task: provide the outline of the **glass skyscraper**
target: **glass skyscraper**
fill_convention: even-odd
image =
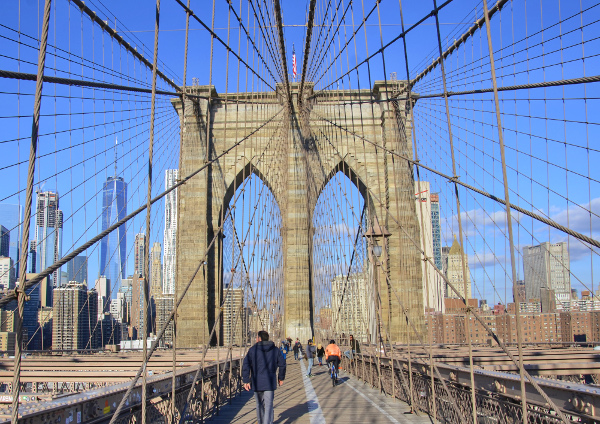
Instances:
[[[431,193],[430,200],[431,198],[431,214],[432,230],[433,252],[434,261],[436,266],[440,271],[443,269],[442,256],[440,214],[439,193]]]
[[[79,283],[87,282],[87,256],[80,255],[72,259],[67,265],[68,282],[75,281]]]
[[[61,258],[62,242],[63,214],[59,208],[59,197],[58,193],[47,191],[37,193],[36,232],[36,268],[37,272],[41,272],[53,264]],[[60,286],[60,276],[61,269],[59,268],[50,275],[50,287],[56,287]]]
[[[120,286],[121,282],[126,276],[126,262],[127,254],[126,225],[121,225],[101,240],[99,276],[103,275],[109,279],[112,288]],[[104,184],[103,191],[102,228],[103,231],[123,218],[127,215],[127,186],[122,177],[110,176]],[[111,289],[112,297],[116,297],[117,290]]]
[[[18,279],[19,271],[21,232],[21,225],[23,210],[22,206],[11,204],[0,204],[0,224],[9,230],[9,257],[13,260],[13,264],[15,264],[15,275]]]
[[[176,189],[165,196],[165,218],[163,244],[164,259],[163,268],[163,292],[166,294],[175,294],[176,256],[177,217],[177,200],[178,190]],[[177,183],[178,173],[178,169],[170,169],[165,171],[165,190],[170,188]]]

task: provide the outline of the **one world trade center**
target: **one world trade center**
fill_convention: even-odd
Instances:
[[[100,261],[99,275],[104,275],[110,280],[111,288],[120,287],[121,279],[126,278],[126,225],[121,225],[101,240]],[[115,175],[107,178],[103,188],[102,230],[105,230],[123,218],[127,215],[127,185],[122,177],[116,177],[116,165],[115,167]]]

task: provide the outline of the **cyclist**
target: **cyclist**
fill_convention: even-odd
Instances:
[[[325,352],[326,363],[329,365],[331,362],[335,366],[336,376],[338,371],[341,358],[342,354],[340,348],[336,345],[334,340],[330,340],[330,344],[326,347]]]

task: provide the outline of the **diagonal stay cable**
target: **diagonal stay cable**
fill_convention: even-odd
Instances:
[[[254,40],[250,35],[247,29],[244,25],[242,20],[233,7],[232,1],[227,1],[229,8],[233,13],[239,24],[245,33],[247,38],[251,43],[258,56],[265,65],[265,66],[272,78],[275,78],[270,69],[267,65],[265,60],[256,46]],[[277,65],[275,61],[274,52],[272,52],[272,48],[270,41],[267,44],[269,54],[273,60],[277,69],[278,73],[281,77],[281,71]],[[267,39],[263,31],[263,26],[258,26],[263,36],[263,39],[270,40],[270,37]],[[252,1],[249,2],[252,7],[254,15],[257,18],[256,12]]]
[[[423,260],[430,264],[443,280],[466,305],[466,300],[448,279],[441,270],[437,268],[432,260],[421,247],[418,241],[415,241],[404,227],[389,210],[384,209],[386,215],[394,221],[419,252],[423,255]],[[516,366],[521,368],[518,361],[501,340],[497,336],[488,324],[480,317],[478,312],[473,307],[467,307],[472,314],[498,344]],[[561,419],[566,423],[568,422],[560,409],[548,396],[545,392],[533,378],[527,370],[523,369],[523,374],[531,384],[546,401],[550,408],[554,409]],[[374,200],[381,205],[383,205],[381,200],[368,186],[367,189]],[[392,288],[397,299],[401,304],[401,301],[397,295],[395,288],[388,283],[388,287]],[[412,320],[408,319],[417,335],[418,334]],[[442,377],[438,374],[441,383],[445,386],[445,382]],[[356,135],[361,139],[368,142],[365,138]],[[335,148],[330,140],[326,140]],[[338,152],[336,152],[338,156],[342,155]],[[403,313],[405,308],[403,306]]]
[[[453,44],[428,66],[422,71],[410,82],[410,86],[414,86],[419,81],[440,64],[442,60],[446,58],[462,44],[472,36],[485,25],[485,17],[482,17],[473,24],[461,37],[455,40]],[[489,11],[489,16],[490,18],[497,12],[501,10],[504,5],[509,1],[507,0],[498,0],[496,4]],[[406,87],[405,89],[393,97],[397,97],[401,94],[406,91]]]
[[[180,0],[173,0],[176,2],[192,17],[209,32],[210,35],[224,46],[226,50],[235,56],[241,64],[242,63],[249,70],[260,80],[273,90],[276,89],[270,84],[259,74],[226,43],[212,30],[189,8]]]
[[[110,233],[121,225],[125,223],[146,209],[147,205],[143,205],[131,213],[94,237],[84,244],[38,274],[33,278],[25,282],[23,290],[26,290],[65,264]],[[272,121],[282,112],[283,108],[272,117],[247,135],[198,169],[151,200],[149,204],[153,204],[180,186],[186,183],[195,176],[248,139]],[[17,298],[15,290],[11,290],[4,297],[0,299],[0,307]]]
[[[279,41],[279,47],[283,69],[284,69],[284,80],[286,88],[289,108],[291,108],[291,92],[289,82],[287,63],[285,49],[285,39],[284,39],[281,13],[280,0],[274,0],[275,12],[275,16],[277,25]]]
[[[321,119],[378,148],[400,158],[405,160],[411,164],[418,166],[436,174],[452,182],[456,181],[460,185],[468,189],[491,199],[503,205],[506,205],[505,201],[502,199],[461,181],[457,178],[452,177],[423,164],[381,146],[374,142],[327,119],[315,112],[312,112]],[[594,239],[571,229],[560,224],[553,220],[544,217],[514,204],[509,206],[516,211],[517,211],[557,229],[582,241],[596,247],[600,248],[600,241]]]
[[[311,41],[314,23],[314,19],[315,11],[316,0],[311,0],[309,6],[309,12],[307,24],[307,30],[305,40],[304,54],[303,59],[301,77],[301,81],[298,100],[300,104],[302,102],[304,85],[305,83],[305,77],[310,50]]]
[[[436,14],[445,7],[450,4],[453,0],[448,0],[435,8],[428,14],[422,18],[410,27],[401,33],[382,47],[377,50],[373,53],[340,76],[324,87],[318,92],[312,95],[311,98],[319,96],[328,88],[332,86],[357,69],[364,64],[370,62],[375,57],[400,39],[406,36],[410,32],[415,29],[425,21]],[[319,79],[314,83],[316,84],[324,77],[327,71],[328,67]],[[369,17],[376,9],[376,4],[373,9],[369,13]],[[351,37],[348,42],[353,38]],[[333,60],[337,59],[337,57]]]
[[[111,28],[109,24],[101,19],[96,13],[87,7],[83,1],[79,0],[68,0],[73,3],[95,23],[98,25],[130,53],[139,60],[148,68],[152,70],[153,66],[147,59],[119,35],[115,30]],[[178,86],[162,72],[157,69],[157,75],[168,84],[179,92],[181,88]]]
[[[311,75],[311,79],[314,79],[314,77],[319,68],[323,63],[326,57],[325,52],[327,52],[331,46],[334,41],[336,36],[343,24],[337,24],[335,30],[331,36],[331,38],[329,38],[329,29],[317,55],[320,55],[322,50],[321,60],[313,68]],[[348,2],[348,4],[344,10],[342,17],[339,20],[339,22],[345,22],[346,15],[352,4],[352,2]],[[337,10],[336,8],[336,12],[332,19],[335,19],[338,15],[339,5]],[[328,37],[330,42],[325,46]]]

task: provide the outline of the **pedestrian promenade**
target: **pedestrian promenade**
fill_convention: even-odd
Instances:
[[[385,396],[343,371],[340,374],[339,385],[332,388],[326,365],[313,367],[314,378],[306,377],[306,361],[296,361],[288,356],[286,380],[282,386],[275,391],[274,408],[275,423],[284,424],[296,423],[301,424],[309,424],[342,423],[346,424],[361,423],[427,424],[432,422],[427,415],[410,414],[408,405]],[[204,422],[220,424],[228,423],[243,424],[256,423],[255,400],[252,392],[245,392],[233,399],[231,404],[223,405],[219,413]]]

